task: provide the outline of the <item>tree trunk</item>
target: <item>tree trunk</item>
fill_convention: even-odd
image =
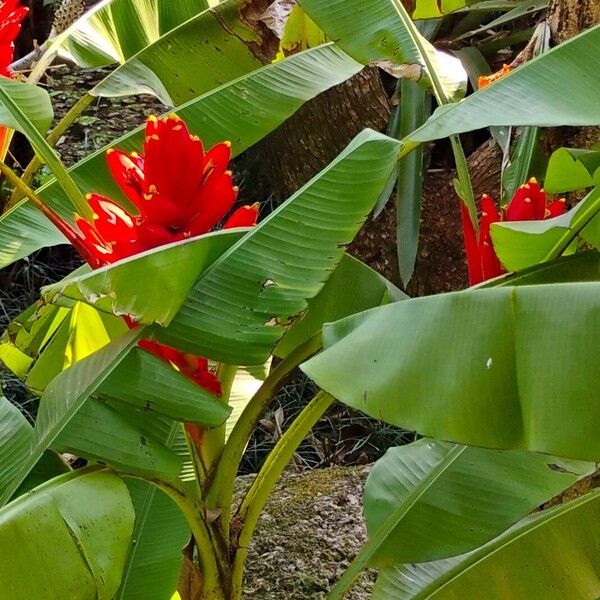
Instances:
[[[551,0],[548,10],[548,19],[552,33],[553,41],[558,44],[575,36],[600,22],[600,0]],[[600,126],[583,128],[564,127],[554,130],[551,140],[552,149],[561,145],[570,147],[587,148],[600,141]],[[583,61],[586,57],[581,57]]]

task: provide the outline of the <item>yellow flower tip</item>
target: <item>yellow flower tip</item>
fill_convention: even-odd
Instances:
[[[537,179],[535,177],[531,177],[529,180],[529,183],[532,184],[537,185],[538,183]]]
[[[239,191],[239,187],[237,186],[233,186],[233,189],[235,193],[238,193]]]
[[[229,141],[224,141],[223,143],[226,147],[230,148],[231,146],[231,142]]]
[[[152,200],[153,196],[153,194],[151,193],[144,193],[143,196],[144,200],[148,201]]]
[[[148,192],[152,194],[154,194],[157,192],[157,188],[156,185],[152,184],[151,183],[148,187]]]
[[[566,203],[566,198],[562,197],[563,198],[559,198],[558,201],[562,203]]]
[[[98,220],[100,218],[98,214],[94,213],[92,213],[92,219],[94,220]]]
[[[551,214],[550,210],[547,208],[545,209],[544,218],[545,218],[549,217]]]
[[[159,139],[159,137],[157,133],[153,134],[147,138],[147,140],[152,141],[158,141]]]
[[[106,153],[107,155],[111,154],[115,152],[115,149],[114,148],[111,148],[107,149]]]
[[[140,157],[139,156],[138,152],[134,151],[131,152],[131,157],[136,158]]]
[[[233,172],[231,170],[227,170],[223,173],[226,175],[231,177],[233,174]]]
[[[178,114],[172,113],[168,115],[167,119],[179,122],[181,121],[181,118],[177,115]]]
[[[156,123],[158,122],[158,119],[156,115],[152,114],[148,116],[147,121],[155,124]]]
[[[195,135],[190,135],[190,139],[194,142],[199,142],[200,140],[199,136]]]
[[[92,193],[86,193],[85,197],[88,201],[92,199],[93,196]]]
[[[256,210],[258,210],[260,208],[260,204],[259,202],[255,202],[249,207]]]
[[[180,123],[176,125],[172,128],[172,132],[173,131],[177,132],[182,130],[183,129],[183,125]]]

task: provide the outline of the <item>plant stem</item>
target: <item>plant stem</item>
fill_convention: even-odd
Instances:
[[[256,425],[282,383],[297,366],[319,350],[321,346],[321,337],[320,332],[296,348],[274,368],[263,384],[249,402],[233,429],[211,475],[211,479],[206,489],[206,506],[208,510],[220,510],[225,540],[229,535],[229,521],[234,484],[240,462],[248,441]]]
[[[65,237],[77,250],[81,257],[87,260],[89,256],[89,251],[74,229],[40,199],[30,187],[26,184],[4,163],[0,160],[0,171],[15,188],[20,190],[27,199],[39,210],[45,215],[48,219]]]
[[[43,202],[28,185],[19,178],[4,162],[0,161],[0,173],[14,186],[15,190],[19,190],[23,197],[28,199],[41,212],[64,234],[66,233],[65,225],[58,215],[49,208]]]
[[[389,515],[377,530],[371,535],[366,543],[338,581],[328,596],[328,600],[341,600],[351,588],[355,580],[368,565],[375,553],[388,538],[389,534],[393,531],[419,500],[436,482],[452,463],[462,454],[466,447],[457,445],[428,473],[426,478],[417,485],[412,491]]]
[[[413,275],[418,246],[420,226],[423,171],[423,144],[399,162],[396,189],[396,239],[399,273],[405,289]],[[405,79],[398,81],[397,90],[400,94],[400,104],[397,108],[388,134],[398,139],[405,137],[424,123],[430,112],[430,96],[422,86],[415,82]]]
[[[0,87],[0,100],[11,114],[27,138],[34,150],[47,165],[70,200],[75,211],[85,218],[92,219],[92,212],[87,202],[56,153],[39,130],[34,126],[11,96],[4,88]]]
[[[439,105],[448,104],[451,100],[447,95],[432,62],[429,58],[428,49],[425,45],[429,43],[419,34],[412,20],[400,0],[392,0],[392,4],[396,9],[397,13],[413,43],[423,61],[433,89],[433,93]],[[476,232],[478,230],[477,210],[475,203],[471,180],[466,160],[459,136],[450,136],[461,193],[461,199],[467,207]]]
[[[71,125],[85,110],[90,105],[94,97],[87,93],[79,99],[59,121],[53,129],[47,136],[46,141],[50,146],[54,147],[60,138]],[[25,169],[21,177],[22,181],[29,185],[37,172],[44,162],[36,155],[34,156]],[[11,208],[13,205],[24,197],[16,188],[7,204],[7,208]]]
[[[223,450],[225,442],[225,423],[223,425],[209,429],[204,427],[202,430],[202,442],[198,450],[203,465],[206,473],[210,473]],[[217,372],[217,376],[221,384],[221,388],[222,394],[220,400],[228,406],[232,385],[238,370],[237,366],[228,365],[223,363],[219,365]]]
[[[226,600],[217,559],[217,551],[214,546],[207,524],[203,517],[204,513],[199,499],[195,498],[192,492],[183,484],[177,481],[166,481],[158,479],[147,479],[141,476],[127,472],[119,472],[121,475],[142,480],[152,484],[158,488],[173,500],[185,517],[192,532],[198,552],[199,567],[202,574],[204,597],[208,600]]]
[[[261,513],[273,489],[286,466],[302,441],[325,412],[335,401],[333,397],[325,392],[321,391],[315,395],[282,436],[272,450],[244,498],[236,514],[236,521],[243,523],[237,543],[237,548],[231,574],[230,593],[231,600],[241,600],[245,564],[248,553],[250,540],[257,525]]]
[[[468,164],[462,146],[459,135],[455,135],[450,137],[453,152],[455,161],[456,170],[461,192],[461,198],[467,206],[475,231],[478,231],[479,225],[477,217],[477,212],[471,178],[468,168]]]

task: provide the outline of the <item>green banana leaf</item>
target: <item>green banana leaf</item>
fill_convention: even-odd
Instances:
[[[61,307],[59,311],[69,314],[65,318],[53,320],[48,326],[59,325],[39,355],[33,352],[32,365],[26,377],[26,386],[36,394],[41,395],[48,385],[58,374],[101,348],[128,330],[122,319],[98,312],[86,304],[77,302],[70,311]]]
[[[494,600],[537,598],[548,600],[592,600],[600,595],[600,554],[597,543],[600,532],[600,491],[595,491],[573,501],[529,517],[493,541],[470,554],[448,560],[386,568],[381,572],[372,596],[373,600],[423,600],[427,599],[460,600],[479,597]]]
[[[413,3],[414,8],[411,14],[412,20],[439,18],[472,4],[472,0],[417,0]]]
[[[159,340],[180,349],[230,364],[254,365],[263,364],[287,329],[306,308],[308,300],[317,295],[343,255],[345,246],[351,241],[377,200],[395,166],[399,145],[397,141],[367,129],[357,136],[334,161],[214,262],[199,278],[188,297],[169,325],[156,331]]]
[[[33,429],[21,412],[3,396],[0,396],[0,493],[3,493],[16,474],[20,466],[27,459],[33,436]]]
[[[471,290],[403,301],[352,316],[324,328],[324,352],[303,364],[302,369],[322,388],[343,402],[381,420],[431,437],[469,445],[506,449],[527,449],[575,459],[596,460],[600,459],[600,444],[594,428],[600,417],[600,391],[597,380],[600,369],[600,341],[597,334],[600,324],[600,283],[584,282]]]
[[[563,257],[508,275],[480,285],[479,288],[521,285],[531,285],[555,283],[571,283],[585,281],[600,281],[600,254],[596,249]]]
[[[80,362],[61,374],[47,387],[41,400],[30,449],[26,460],[19,463],[18,468],[0,496],[0,505],[5,505],[43,454],[51,445],[88,398],[138,341],[145,328],[137,328],[88,358]]]
[[[417,256],[421,218],[421,201],[424,176],[423,147],[421,146],[399,163],[396,190],[396,239],[399,274],[405,289],[411,279],[413,274]],[[400,103],[396,110],[397,130],[395,137],[405,137],[424,122],[431,112],[430,98],[422,87],[412,81],[402,80],[397,88],[400,93]]]
[[[198,355],[235,365],[262,365],[287,329],[306,308],[307,301],[317,295],[343,255],[345,245],[351,241],[377,200],[395,165],[400,142],[371,131],[365,131],[357,137],[339,157],[278,209],[239,239],[211,264],[209,260],[191,267],[178,257],[185,248],[204,250],[212,243],[237,233],[217,233],[149,252],[120,262],[71,281],[67,280],[43,290],[46,301],[59,302],[64,297],[86,301],[98,309],[120,314],[132,314],[135,320],[142,323],[157,322],[167,326],[156,330],[157,339],[167,344]],[[188,277],[174,277],[172,265],[195,272]],[[309,248],[300,261],[290,250],[295,247]],[[170,291],[157,297],[153,292],[158,288]],[[340,184],[347,192],[339,195]]]
[[[52,442],[52,448],[62,453],[70,453],[85,459],[108,464],[115,468],[148,477],[160,477],[173,480],[181,470],[181,460],[157,438],[143,432],[137,420],[124,416],[120,410],[91,398],[82,405]],[[147,413],[139,413],[147,418],[151,416]]]
[[[25,479],[22,484],[14,494],[13,499],[18,497],[46,482],[58,476],[62,475],[71,471],[71,469],[60,454],[54,451],[48,450],[43,454],[41,458]]]
[[[21,412],[4,397],[0,395],[0,494],[9,485],[21,465],[28,457],[34,430]],[[46,451],[41,457],[16,492],[15,497],[24,493],[53,477],[69,471],[68,467],[57,454],[51,451]]]
[[[366,482],[364,496],[364,510],[369,540],[379,539],[380,545],[371,563],[378,566],[410,562],[424,562],[456,556],[472,550],[495,537],[542,504],[595,470],[595,463],[564,460],[531,452],[488,450],[450,444],[433,440],[421,440],[409,445],[390,449],[375,465]],[[389,529],[390,520],[396,520],[397,524]]]
[[[566,251],[580,234],[593,244],[594,232],[600,211],[600,188],[596,188],[575,207],[564,214],[555,218],[539,221],[527,221],[494,223],[491,228],[491,233],[495,251],[503,264],[508,270],[519,271],[557,257]],[[589,227],[591,235],[586,234]]]
[[[408,152],[420,143],[490,126],[512,126],[527,125],[545,127],[568,125],[595,125],[600,122],[600,107],[594,91],[600,84],[600,71],[597,67],[597,58],[600,54],[600,25],[596,25],[577,36],[524,64],[509,74],[460,102],[439,107],[425,124],[405,139],[406,145],[403,152]],[[558,80],[562,89],[579,90],[577,94],[571,94],[567,102],[557,90]],[[584,68],[580,68],[582,55],[590,58]]]
[[[26,133],[21,117],[27,119],[36,130],[42,133],[47,131],[53,119],[54,115],[49,94],[43,88],[5,77],[0,77],[0,89],[3,94],[7,94],[14,106],[10,106],[0,98],[0,125]],[[21,114],[15,116],[15,108]]]
[[[39,301],[30,306],[13,320],[9,324],[2,336],[1,343],[10,343],[30,357],[36,357],[70,313],[70,309],[47,304],[40,306]]]
[[[158,600],[170,600],[175,590],[182,560],[181,550],[190,538],[190,531],[184,516],[175,504],[153,485],[139,480],[129,480],[127,484],[131,494],[136,513],[136,518],[133,535],[136,544],[130,546],[121,586],[115,600],[144,600],[151,598]],[[185,462],[180,478],[185,482],[194,483],[194,474],[182,425],[158,419],[143,419],[148,434],[158,439],[175,452]]]
[[[3,597],[12,600],[28,600],[42,597],[46,600],[88,600],[93,597],[102,600],[112,600],[118,588],[133,528],[134,514],[129,492],[121,479],[109,472],[93,468],[72,472],[45,483],[0,510],[0,550],[4,559],[0,562],[0,577]]]
[[[91,217],[91,210],[60,160],[57,153],[50,145],[44,135],[53,117],[53,113],[48,93],[40,88],[8,78],[0,77],[0,124],[22,132],[27,138],[31,146],[42,162],[46,164],[65,194],[68,204],[82,215]]]
[[[553,152],[549,160],[544,182],[544,186],[547,192],[553,194],[560,194],[595,186],[600,186],[600,150],[590,150],[567,148],[560,148]]]
[[[226,84],[178,107],[175,112],[186,121],[191,131],[201,137],[205,146],[209,147],[224,140],[231,140],[233,156],[238,155],[276,128],[306,102],[323,91],[342,82],[361,70],[361,65],[350,58],[331,44],[297,54],[275,64],[266,66]],[[126,204],[126,199],[109,174],[105,158],[107,147],[92,154],[75,165],[69,172],[82,190],[98,192]],[[142,126],[114,141],[110,146],[128,151],[141,150],[145,126]],[[55,208],[63,211],[66,207],[65,198],[55,182],[51,181],[39,190],[40,195]],[[281,81],[285,81],[285,86],[281,86]]]
[[[262,63],[251,51],[251,43],[258,43],[257,33],[247,27],[241,19],[247,0],[228,0],[211,9],[196,15],[169,31],[129,58],[90,91],[91,95],[109,97],[148,93],[156,95],[165,105],[174,106],[190,100],[226,83],[261,67]],[[180,68],[181,64],[188,66],[183,73]]]
[[[459,40],[479,34],[486,33],[495,28],[510,22],[546,8],[548,4],[548,0],[522,0],[519,2],[512,3],[507,3],[503,6],[498,3],[495,7],[491,5],[490,10],[505,10],[511,8],[508,11],[478,28],[467,32],[455,38],[455,40]],[[471,9],[476,9],[486,3],[482,2],[478,4],[471,4]]]
[[[96,393],[100,398],[127,404],[144,412],[157,414],[177,421],[197,423],[209,427],[214,427],[224,423],[231,411],[222,401],[190,380],[164,361],[141,349],[133,349],[100,386]]]
[[[264,365],[249,367],[240,367],[237,371],[231,387],[228,403],[231,409],[231,413],[226,421],[225,430],[225,439],[227,439],[251,399],[264,382],[269,373],[271,365],[271,359],[268,359]]]
[[[226,139],[231,140],[233,154],[238,155],[277,127],[306,102],[323,91],[344,81],[361,70],[362,66],[333,46],[328,45],[295,55],[280,62],[265,67],[227,84],[179,107],[176,112],[186,121],[193,132],[199,134],[207,147]],[[77,163],[69,172],[81,190],[97,192],[127,204],[126,200],[110,176],[105,161],[106,147]],[[34,239],[13,239],[10,245],[11,251],[0,255],[0,268],[44,246],[59,243],[53,226],[43,219]],[[67,219],[72,219],[72,205],[54,180],[38,190],[43,199]],[[8,239],[10,232],[22,226],[21,210],[31,211],[27,200],[23,200],[9,213],[0,217],[0,239]],[[115,141],[111,146],[125,150],[140,150],[143,140],[143,126]]]
[[[300,5],[315,23],[346,52],[358,61],[366,65],[374,61],[396,76],[411,79],[432,88],[442,101],[462,98],[466,92],[467,74],[459,60],[451,55],[440,52],[421,34],[400,0],[299,0]]]
[[[137,543],[131,546],[125,567],[121,587],[114,600],[170,600],[175,591],[182,560],[181,550],[190,539],[190,532],[184,517],[172,500],[152,485],[143,481],[132,480],[127,482],[135,508],[136,518],[133,535]]]
[[[242,230],[235,229],[217,232],[150,250],[74,278],[67,278],[55,284],[42,288],[42,297],[46,302],[61,304],[65,297],[68,305],[72,300],[86,302],[98,310],[117,315],[128,314],[134,321],[146,324],[157,323],[164,326],[169,324],[199,277],[215,260],[243,237]]]
[[[324,323],[336,321],[342,318],[373,307],[407,298],[407,296],[381,275],[363,263],[348,254],[344,254],[340,262],[320,292],[308,302],[306,313],[289,328],[274,350],[274,355],[284,359],[289,353],[320,331]]]
[[[62,56],[75,62],[82,67],[98,67],[115,63],[122,63],[175,27],[208,8],[207,0],[135,0],[103,0],[85,13],[57,38],[50,51],[58,51]]]

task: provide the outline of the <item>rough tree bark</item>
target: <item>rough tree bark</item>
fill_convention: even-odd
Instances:
[[[247,155],[245,165],[248,181],[262,183],[255,190],[256,196],[271,197],[278,203],[305,183],[329,162],[357,132],[366,126],[382,130],[390,113],[387,97],[375,70],[371,69],[343,85],[333,89],[310,102]],[[422,295],[459,289],[465,286],[467,280],[457,199],[453,186],[454,170],[430,170],[425,177],[422,202],[422,231],[414,277],[407,290],[412,295]],[[367,222],[349,250],[397,284],[398,278],[395,242],[395,209],[391,201],[380,216]],[[600,0],[552,0],[548,13],[555,44],[563,41],[600,21]],[[494,141],[488,141],[471,153],[468,159],[476,196],[497,191],[501,166],[501,153]],[[588,147],[600,139],[600,128],[562,128],[548,136],[548,151],[562,145]]]
[[[553,41],[559,43],[569,39],[600,22],[600,0],[551,0],[548,11],[548,19],[552,33]],[[600,126],[595,127],[579,128],[566,127],[555,130],[551,140],[552,146],[564,145],[571,147],[587,148],[600,141]]]

